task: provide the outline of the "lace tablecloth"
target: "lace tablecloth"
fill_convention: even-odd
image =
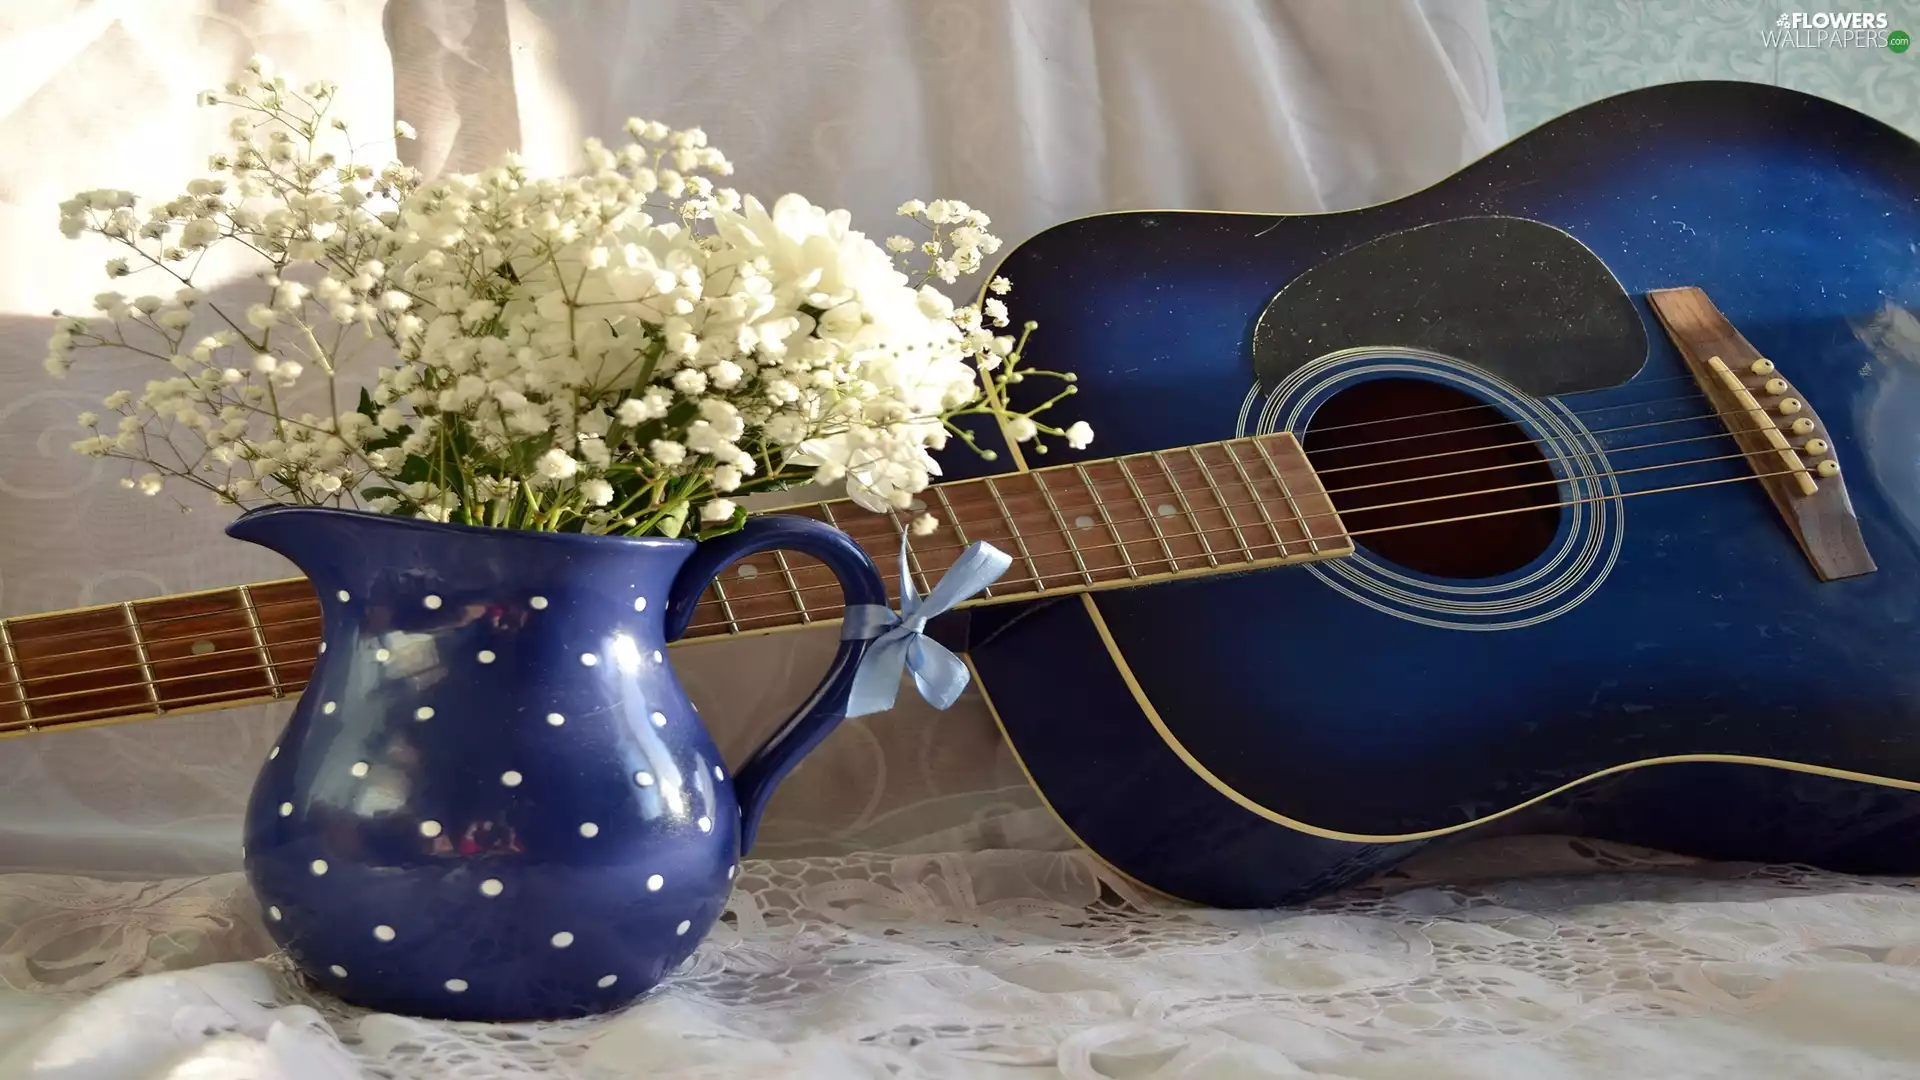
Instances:
[[[231,1080],[526,1077],[959,1077],[1159,1080],[1238,1077],[1455,1078],[1913,1077],[1920,1067],[1920,882],[1847,878],[1799,868],[1708,865],[1576,840],[1492,840],[1312,906],[1257,913],[1177,907],[1142,895],[1079,853],[1004,852],[749,862],[723,922],[683,971],[625,1013],[587,1022],[513,1025],[445,1024],[357,1011],[311,990],[274,955],[240,875],[126,883],[28,874],[0,877],[0,1077]]]

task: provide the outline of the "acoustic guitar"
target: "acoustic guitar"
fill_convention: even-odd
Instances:
[[[1826,101],[1761,85],[1692,82],[1628,93],[1565,115],[1412,197],[1323,216],[1140,211],[1073,220],[1023,243],[999,268],[1019,283],[1020,316],[1039,321],[1027,354],[1037,366],[1079,375],[1072,411],[1100,433],[1094,450],[1029,456],[1008,443],[991,466],[958,452],[925,502],[943,524],[911,544],[906,568],[925,591],[971,540],[989,540],[1015,557],[1008,575],[938,631],[963,649],[1014,752],[1053,812],[1098,856],[1147,887],[1222,907],[1280,904],[1371,876],[1429,843],[1497,828],[1589,834],[1712,857],[1808,862],[1847,872],[1920,871],[1920,320],[1920,145],[1873,120]],[[10,621],[1,626],[0,731],[21,732],[239,704],[296,693],[310,672],[321,627],[310,587],[298,579]],[[735,570],[691,612],[683,641],[831,623],[840,609],[830,574],[796,556],[768,555]],[[890,566],[902,522],[835,503],[790,509],[839,525]]]

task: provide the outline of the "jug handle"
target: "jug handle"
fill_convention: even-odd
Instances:
[[[717,577],[741,559],[775,549],[791,549],[821,561],[838,577],[845,605],[888,605],[886,587],[870,556],[847,534],[820,521],[788,515],[751,516],[740,531],[700,543],[671,586],[665,624],[667,640],[676,640],[686,631],[700,597]],[[843,640],[822,681],[795,712],[735,771],[734,784],[740,812],[740,847],[743,854],[752,846],[762,811],[777,784],[844,719],[855,674],[873,639]]]

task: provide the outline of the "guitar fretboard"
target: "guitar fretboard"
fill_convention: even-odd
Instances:
[[[969,605],[995,603],[1342,556],[1353,546],[1318,479],[1291,434],[1280,433],[938,485],[907,511],[876,515],[843,500],[780,509],[840,527],[874,557],[889,582],[889,599],[898,604],[901,531],[924,510],[940,520],[933,533],[910,537],[906,567],[923,596],[973,541],[988,541],[1013,557],[1009,572]],[[308,581],[295,579],[0,621],[0,735],[231,706],[298,694],[312,672],[320,643],[321,610]],[[842,611],[838,582],[824,565],[793,552],[772,552],[735,564],[704,595],[683,640],[768,632],[836,621]]]

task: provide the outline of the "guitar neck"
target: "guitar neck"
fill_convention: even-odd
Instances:
[[[989,541],[1013,557],[1009,572],[966,607],[1340,557],[1354,550],[1330,500],[1293,435],[1278,433],[938,485],[904,513],[872,514],[843,499],[781,509],[838,526],[871,554],[890,581],[889,598],[898,603],[902,529],[924,509],[940,521],[934,532],[909,538],[906,570],[924,596],[972,541]],[[235,706],[298,694],[312,673],[321,637],[321,611],[309,582],[298,578],[0,621],[0,736]],[[683,641],[764,633],[836,622],[842,613],[838,582],[824,566],[796,553],[773,552],[737,563],[699,601]]]

